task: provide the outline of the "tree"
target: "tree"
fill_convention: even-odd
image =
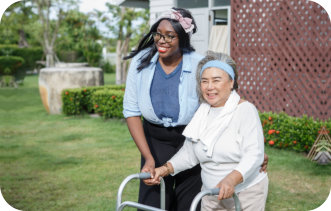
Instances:
[[[109,16],[98,11],[98,15],[102,21],[116,37],[117,41],[116,42],[116,84],[120,84],[125,83],[127,67],[128,61],[123,61],[123,57],[126,56],[131,48],[139,43],[130,43],[130,40],[137,40],[136,37],[141,37],[144,32],[148,29],[149,11],[144,9],[130,8],[122,7],[114,5],[107,3],[106,5],[111,16]]]
[[[41,24],[41,33],[42,35],[41,42],[46,58],[46,67],[50,67],[55,66],[55,61],[59,61],[55,53],[55,42],[57,38],[60,25],[61,22],[64,18],[66,14],[66,11],[70,9],[73,5],[77,3],[77,1],[71,0],[32,0],[33,5],[36,6]]]
[[[100,59],[102,55],[102,46],[97,42],[102,38],[98,29],[93,19],[90,14],[85,14],[80,12],[76,10],[69,10],[66,16],[63,20],[61,25],[59,29],[58,37],[56,43],[56,51],[62,55],[60,58],[68,61],[73,60],[83,62],[88,62],[92,66],[98,66]]]
[[[18,44],[19,47],[28,47],[30,44],[35,45],[36,41],[32,38],[30,30],[32,23],[38,19],[37,15],[33,11],[33,9],[30,2],[25,1],[20,1],[22,2],[17,2],[9,7],[5,12],[0,25],[0,43],[7,44]]]

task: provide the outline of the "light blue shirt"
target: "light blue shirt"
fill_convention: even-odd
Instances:
[[[172,127],[180,125],[187,125],[193,116],[199,105],[198,98],[196,91],[196,74],[198,62],[204,57],[196,52],[192,52],[183,54],[183,65],[178,88],[180,109],[177,123],[172,121],[172,119],[165,118],[159,119],[156,115],[153,108],[150,95],[150,89],[154,74],[156,65],[159,55],[157,52],[151,60],[150,65],[146,67],[139,72],[137,70],[141,57],[144,56],[149,49],[146,49],[137,54],[132,60],[129,69],[127,77],[126,86],[123,104],[123,114],[125,118],[142,115],[146,120],[154,124],[164,125],[166,127]]]

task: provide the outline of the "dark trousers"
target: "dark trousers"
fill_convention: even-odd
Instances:
[[[193,168],[182,172],[174,176],[170,175],[164,178],[166,189],[166,210],[173,211],[184,211],[189,210],[192,201],[197,194],[201,191],[202,184],[200,172],[202,171],[199,164]],[[146,138],[155,161],[155,166],[158,167],[165,163],[180,149],[184,142],[185,138],[182,134],[185,126],[173,127],[165,128],[165,127],[152,124],[144,120],[143,126]],[[139,197],[139,203],[160,208],[160,186],[147,186],[141,180],[140,184]],[[143,157],[141,159],[141,166],[142,168],[145,162]]]

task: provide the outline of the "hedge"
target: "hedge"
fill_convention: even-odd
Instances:
[[[84,96],[81,89],[79,88],[80,89],[76,89],[64,90],[62,93],[62,100],[63,104],[62,108],[62,112],[67,115],[78,115],[83,113],[82,99]]]
[[[20,57],[24,59],[24,63],[21,67],[17,69],[13,75],[14,75],[16,81],[21,81],[25,78],[26,72],[27,70],[31,70],[35,69],[37,65],[35,61],[41,60],[43,55],[43,51],[42,48],[38,47],[29,47],[21,48],[16,45],[0,45],[0,56],[11,56]]]
[[[0,75],[15,75],[19,68],[23,65],[25,60],[21,57],[15,56],[0,56]]]
[[[36,61],[41,60],[43,55],[43,52],[42,48],[38,47],[31,47],[21,48],[15,45],[0,45],[0,56],[15,56],[22,57],[25,61],[24,65],[21,69],[27,70],[31,70],[35,68],[36,66]]]
[[[63,108],[62,109],[64,114],[69,115],[79,115],[85,113],[94,113],[95,111],[94,105],[92,101],[92,96],[96,91],[103,90],[119,90],[124,91],[125,87],[125,85],[109,85],[105,86],[91,87],[86,87],[74,89],[67,89],[63,90],[62,95]]]
[[[272,147],[284,149],[291,149],[300,152],[309,152],[317,137],[322,126],[322,125],[326,126],[327,130],[331,132],[331,119],[324,121],[315,120],[311,117],[304,115],[301,117],[293,117],[289,116],[285,113],[280,113],[278,114],[270,112],[260,113],[260,116],[263,128],[265,140],[265,144]]]
[[[123,111],[123,102],[124,92],[121,90],[117,90],[112,89],[108,90],[100,90],[95,92],[92,96],[92,101],[94,105],[95,111],[97,113],[101,114],[103,117],[108,118],[123,118],[122,109]]]

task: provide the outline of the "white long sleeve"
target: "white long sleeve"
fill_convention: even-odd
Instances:
[[[174,173],[171,175],[174,175],[178,173],[187,169],[189,169],[195,166],[199,163],[199,161],[194,152],[194,150],[193,145],[197,144],[187,140],[186,139],[183,145],[179,151],[167,162],[170,162],[171,163],[174,169]]]
[[[260,120],[256,108],[252,104],[248,104],[245,107],[245,109],[239,110],[239,114],[238,114],[241,118],[239,130],[239,134],[242,136],[242,156],[238,165],[235,169],[241,173],[243,178],[244,183],[246,179],[253,174],[256,173],[256,169],[259,169],[263,161],[264,157],[264,143],[263,132]]]

